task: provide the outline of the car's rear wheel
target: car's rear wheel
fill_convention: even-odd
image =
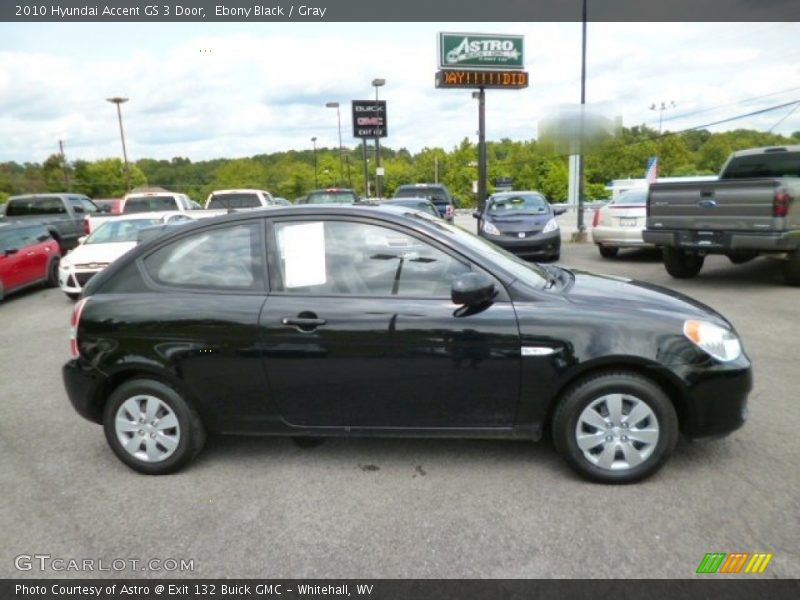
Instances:
[[[124,383],[114,390],[106,403],[103,422],[107,441],[120,460],[133,469],[142,473],[155,475],[175,472],[191,461],[202,448],[205,440],[205,432],[201,421],[196,413],[183,397],[173,388],[159,381],[148,379],[136,379]]]
[[[552,435],[557,450],[574,470],[589,480],[604,483],[632,483],[650,476],[662,466],[674,449],[678,434],[678,421],[675,409],[668,397],[654,382],[634,372],[606,372],[585,378],[572,385],[561,398],[552,420]]]
[[[704,257],[696,253],[675,248],[665,247],[662,252],[663,262],[668,273],[675,278],[692,278],[696,276],[702,268],[704,261]]]
[[[790,285],[796,286],[800,286],[800,248],[791,253],[783,263],[783,273],[785,282]]]
[[[619,248],[610,246],[598,245],[598,249],[600,254],[603,258],[612,258],[616,257],[619,251]]]

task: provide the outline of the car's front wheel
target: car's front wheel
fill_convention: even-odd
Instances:
[[[173,388],[159,381],[148,379],[136,379],[124,383],[114,390],[106,403],[103,422],[107,441],[120,460],[133,469],[142,473],[155,475],[175,472],[187,464],[201,450],[205,440],[205,432],[201,421],[196,413],[183,397]]]
[[[574,470],[589,480],[604,483],[632,483],[650,476],[662,466],[676,446],[678,431],[678,421],[675,408],[663,390],[652,381],[635,373],[622,371],[605,373],[587,377],[573,384],[561,398],[552,420],[552,435],[557,450]]]

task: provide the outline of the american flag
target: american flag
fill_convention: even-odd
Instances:
[[[649,185],[650,184],[655,183],[657,179],[658,173],[658,161],[657,156],[651,156],[648,160],[645,173],[645,177]]]

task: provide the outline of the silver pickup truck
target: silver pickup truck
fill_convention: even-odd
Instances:
[[[6,205],[4,222],[27,222],[44,225],[53,237],[59,244],[62,254],[78,245],[78,238],[85,234],[85,219],[96,212],[97,208],[88,197],[79,194],[67,193],[45,193],[10,197]]]
[[[644,241],[662,247],[664,265],[671,276],[678,278],[693,278],[701,271],[706,254],[726,254],[734,264],[740,264],[763,254],[782,259],[785,281],[792,285],[800,285],[800,208],[796,201],[800,194],[800,146],[787,146],[750,149],[733,153],[722,168],[718,181],[675,183],[655,183],[650,186],[647,204],[647,224],[643,234]]]

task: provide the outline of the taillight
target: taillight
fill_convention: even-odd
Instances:
[[[89,217],[85,217],[83,221],[83,231],[84,235],[86,235],[90,234],[90,228]]]
[[[780,189],[775,192],[773,203],[773,216],[777,218],[788,216],[789,206],[794,198],[784,189]]]
[[[600,211],[599,209],[595,209],[593,218],[592,227],[596,227],[599,225],[600,219]]]
[[[82,311],[88,299],[89,298],[83,298],[77,302],[73,309],[70,319],[70,332],[69,347],[72,358],[77,358],[80,356],[78,344],[78,328]]]

